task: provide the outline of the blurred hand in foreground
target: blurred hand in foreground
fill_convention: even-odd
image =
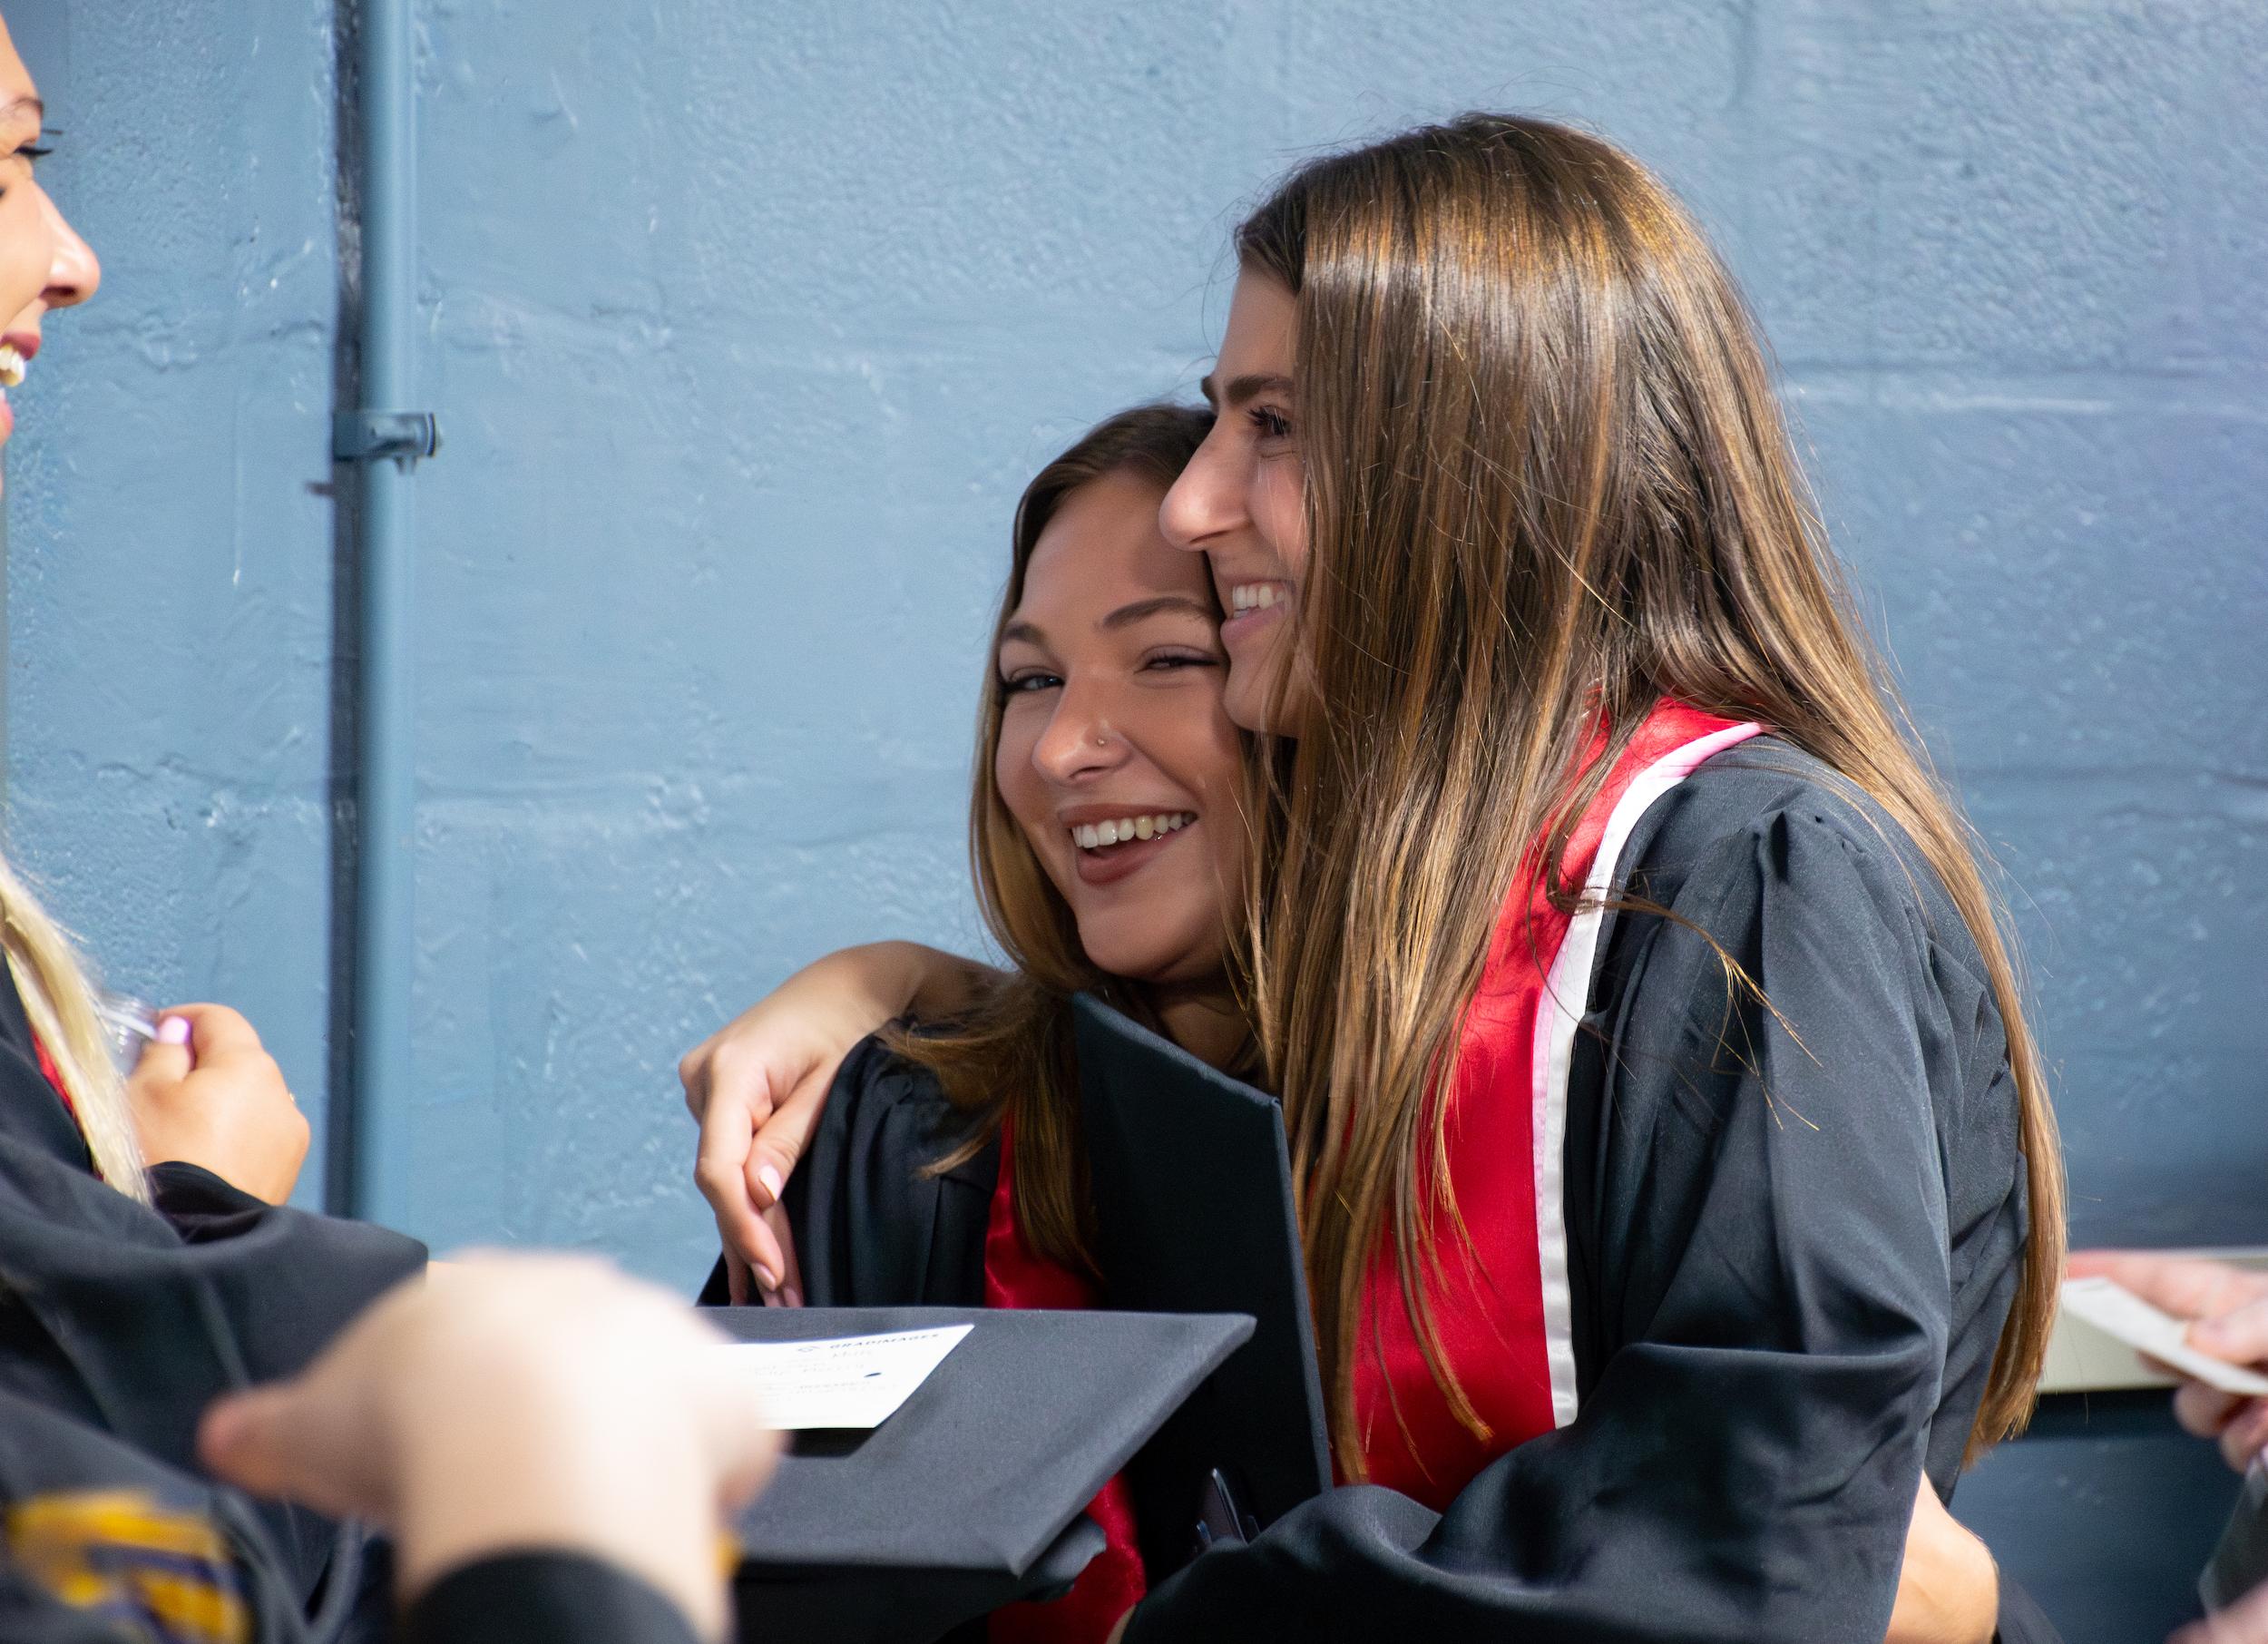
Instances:
[[[375,1522],[394,1533],[400,1594],[405,1604],[449,1571],[490,1554],[540,1549],[587,1553],[640,1577],[680,1606],[704,1637],[722,1637],[727,1608],[717,1540],[727,1517],[756,1493],[773,1466],[778,1438],[758,1422],[751,1398],[715,1349],[722,1338],[674,1297],[584,1257],[476,1254],[386,1295],[298,1377],[216,1401],[200,1424],[200,1453],[215,1473],[252,1492]]]

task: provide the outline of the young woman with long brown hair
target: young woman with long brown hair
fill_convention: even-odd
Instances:
[[[1997,915],[1955,808],[1901,732],[1893,697],[1848,610],[1735,288],[1676,201],[1637,164],[1598,139],[1543,122],[1477,115],[1314,162],[1291,177],[1238,232],[1241,273],[1211,391],[1220,418],[1162,511],[1167,536],[1205,553],[1227,622],[1229,713],[1261,738],[1248,990],[1266,1079],[1284,1101],[1339,1471],[1348,1483],[1246,1548],[1207,1554],[1134,1611],[1131,1639],[1371,1636],[1404,1629],[1536,1638],[1879,1639],[1890,1616],[1918,1485],[1949,1495],[1962,1463],[2022,1423],[2045,1347],[2063,1238],[2055,1129]],[[809,1119],[845,1022],[953,974],[948,962],[891,947],[817,972],[834,993],[817,1013],[776,1000],[688,1060],[709,1158],[739,1158],[741,1193],[758,1203]]]
[[[890,1192],[910,1188],[927,1203],[1012,1118],[1020,1130],[1018,1215],[1033,1250],[1073,1270],[1087,1267],[1084,1207],[1077,1201],[1070,998],[1087,991],[1220,1067],[1251,1067],[1252,1036],[1227,972],[1234,891],[1246,878],[1242,739],[1225,711],[1219,618],[1204,570],[1162,540],[1158,507],[1213,423],[1202,408],[1155,403],[1111,415],[1041,467],[1014,511],[1009,572],[987,654],[969,802],[971,873],[983,918],[1012,968],[972,972],[977,990],[915,1034],[892,1031],[860,1047],[871,1057],[844,1089],[898,1062],[918,1070],[924,1096],[968,1116],[942,1170],[914,1143],[914,1181],[867,1173]],[[788,1248],[783,1259],[789,1302],[891,1291],[869,1257],[839,1262],[822,1277]],[[728,1238],[714,1299],[745,1302],[754,1287],[777,1288]],[[820,1145],[844,1145],[850,1121],[832,1103]],[[1119,824],[1143,850],[1118,850]]]
[[[1096,1302],[1079,1131],[1072,998],[1090,993],[1212,1065],[1256,1073],[1256,1045],[1230,976],[1231,932],[1246,861],[1244,739],[1226,713],[1218,613],[1202,563],[1163,540],[1158,505],[1213,422],[1201,408],[1139,406],[1107,418],[1040,470],[1016,508],[1008,581],[992,637],[972,779],[970,853],[981,909],[1011,964],[943,1020],[871,1036],[845,1059],[823,1121],[785,1195],[794,1238],[784,1246],[786,1300],[825,1306],[1082,1306]],[[1144,1590],[1129,1496],[1116,1482],[1089,1508],[1110,1541],[1063,1600],[996,1616],[992,1638],[1099,1644]],[[745,1299],[746,1260],[729,1247],[703,1301]]]

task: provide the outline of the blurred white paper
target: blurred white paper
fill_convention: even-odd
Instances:
[[[719,1349],[744,1376],[768,1425],[782,1429],[872,1429],[889,1418],[970,1331],[973,1326],[962,1325],[864,1336],[787,1342],[728,1345]]]
[[[2196,1350],[2185,1341],[2188,1322],[2171,1316],[2105,1277],[2092,1277],[2066,1280],[2061,1288],[2061,1306],[2074,1316],[2186,1376],[2228,1393],[2249,1397],[2268,1396],[2268,1377]]]

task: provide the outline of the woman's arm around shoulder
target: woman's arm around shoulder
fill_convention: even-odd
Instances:
[[[694,1179],[716,1218],[729,1267],[738,1263],[763,1290],[776,1291],[787,1280],[789,1261],[779,1238],[779,1218],[767,1219],[809,1144],[843,1058],[858,1042],[895,1018],[947,1016],[964,1004],[992,974],[978,964],[911,943],[889,942],[841,950],[802,970],[681,1058],[679,1071],[688,1109],[700,1128]]]

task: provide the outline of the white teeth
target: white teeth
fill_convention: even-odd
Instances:
[[[13,387],[20,386],[24,378],[27,362],[16,347],[11,344],[0,343],[0,386]]]
[[[1239,613],[1256,609],[1264,610],[1271,608],[1289,596],[1272,582],[1235,585],[1230,592],[1232,613]]]
[[[1074,827],[1069,830],[1078,848],[1092,850],[1127,842],[1156,838],[1184,828],[1196,819],[1194,813],[1155,813]]]

